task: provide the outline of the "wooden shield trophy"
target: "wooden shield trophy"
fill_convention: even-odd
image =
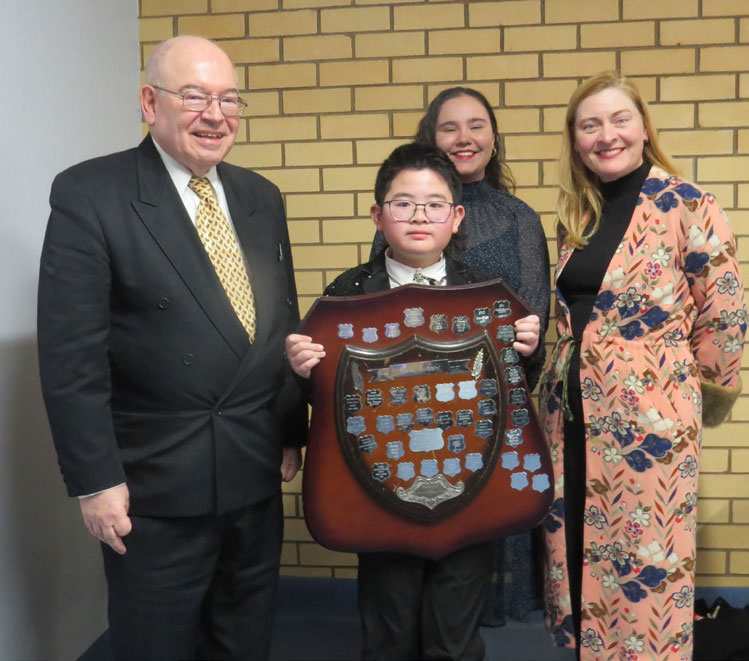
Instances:
[[[312,419],[303,477],[304,512],[310,532],[321,545],[338,551],[396,551],[436,558],[473,543],[528,529],[539,523],[548,511],[553,497],[551,461],[526,384],[520,357],[513,348],[515,320],[531,313],[500,279],[456,288],[408,285],[384,292],[354,297],[322,297],[315,302],[299,330],[325,346],[326,356],[312,371]]]

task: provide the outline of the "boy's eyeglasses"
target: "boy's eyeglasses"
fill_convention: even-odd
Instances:
[[[390,214],[394,221],[399,222],[410,222],[415,215],[418,207],[423,207],[425,216],[430,223],[443,223],[447,221],[455,204],[442,201],[435,201],[419,204],[406,200],[391,200],[383,203],[389,206]]]

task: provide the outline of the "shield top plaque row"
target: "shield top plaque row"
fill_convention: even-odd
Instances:
[[[317,299],[300,330],[325,346],[326,356],[312,372],[313,412],[303,480],[305,518],[314,537],[325,547],[346,551],[402,551],[436,558],[465,545],[532,527],[542,519],[551,503],[551,463],[526,386],[520,355],[513,349],[515,320],[530,313],[502,280],[456,287],[408,286],[358,297]]]

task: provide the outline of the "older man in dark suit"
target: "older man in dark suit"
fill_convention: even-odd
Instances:
[[[284,357],[284,338],[298,323],[296,292],[284,211],[278,189],[257,174],[222,162],[234,142],[243,108],[230,58],[214,43],[197,37],[179,37],[158,45],[149,59],[140,99],[149,134],[137,148],[81,163],[58,175],[51,190],[51,212],[41,260],[38,319],[39,352],[43,390],[61,468],[70,495],[79,497],[85,525],[102,543],[109,594],[109,620],[117,658],[265,658],[268,654],[282,534],[281,479],[290,480],[299,469],[306,430],[306,407]]]

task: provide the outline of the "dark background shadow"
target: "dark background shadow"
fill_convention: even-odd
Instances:
[[[91,631],[103,631],[106,627],[106,593],[98,544],[85,529],[77,502],[66,496],[46,419],[39,383],[35,337],[27,337],[17,340],[0,342],[0,447],[0,630],[0,658],[59,659],[78,657],[92,641]]]

